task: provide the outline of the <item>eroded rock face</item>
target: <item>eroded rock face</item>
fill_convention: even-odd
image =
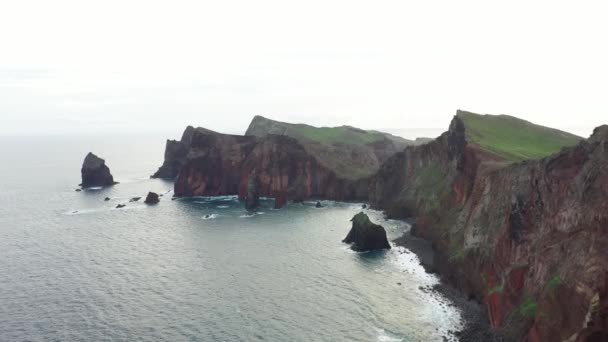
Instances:
[[[195,129],[194,127],[188,126],[183,133],[181,140],[167,140],[166,145],[163,165],[150,177],[152,178],[175,179],[177,176],[186,159],[188,153],[190,149],[191,142]]]
[[[550,157],[506,165],[500,164],[489,155],[464,139],[464,127],[456,116],[448,132],[426,145],[411,147],[389,159],[372,180],[370,186],[370,199],[373,206],[384,209],[393,217],[417,217],[413,232],[432,241],[436,249],[435,266],[445,279],[486,304],[491,325],[509,341],[592,341],[596,336],[607,336],[608,288],[608,166],[608,129],[600,126],[591,138]]]
[[[145,200],[144,201],[145,204],[155,204],[159,203],[160,199],[158,194],[154,192],[149,192],[147,195]]]
[[[312,197],[319,197],[339,200],[365,198],[367,193],[367,180],[357,181],[339,178],[331,171],[322,165],[294,139],[286,136],[268,135],[263,137],[228,135],[196,130],[192,138],[191,148],[185,163],[176,179],[174,192],[176,196],[205,196],[238,195],[240,200],[245,200],[247,193],[247,185],[255,169],[259,181],[258,196],[275,198],[275,206],[280,207],[290,200],[300,201]]]
[[[351,249],[360,252],[383,249],[390,249],[391,247],[388,241],[385,229],[381,226],[371,222],[366,214],[362,212],[360,212],[351,219],[352,223],[352,227],[345,239],[342,242],[351,244]]]
[[[260,206],[259,197],[260,197],[259,192],[260,181],[255,171],[254,171],[250,177],[247,184],[247,189],[245,201],[245,206],[246,210],[251,211],[256,209]]]
[[[80,185],[83,187],[89,187],[108,186],[112,185],[117,184],[114,180],[110,172],[109,168],[105,165],[105,161],[94,154],[89,152],[85,158],[81,170],[81,174],[82,182]]]

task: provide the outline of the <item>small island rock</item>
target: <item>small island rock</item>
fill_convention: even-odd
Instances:
[[[343,242],[352,244],[351,247],[352,250],[360,252],[379,249],[390,249],[391,247],[388,241],[385,230],[382,226],[372,223],[366,213],[360,212],[351,219],[352,223],[352,227]]]
[[[259,207],[259,179],[257,175],[254,171],[249,179],[247,186],[247,194],[245,200],[245,207],[248,211],[252,211]]]
[[[85,158],[82,166],[81,171],[82,182],[80,185],[83,187],[89,187],[108,186],[112,185],[117,184],[114,180],[110,172],[109,168],[105,164],[105,160],[100,158],[93,153],[89,152]]]
[[[145,200],[144,203],[149,204],[155,204],[159,203],[160,199],[158,194],[153,192],[149,192],[147,195]]]

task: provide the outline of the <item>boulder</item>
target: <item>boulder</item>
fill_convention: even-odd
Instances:
[[[110,201],[110,198],[109,197],[105,197],[104,201]]]
[[[259,207],[259,184],[260,182],[255,170],[251,175],[247,184],[247,192],[245,200],[245,208],[249,211],[254,210]]]
[[[147,195],[145,200],[144,203],[149,204],[155,204],[159,203],[160,199],[158,194],[153,192],[149,192]]]
[[[372,223],[366,213],[360,212],[351,219],[352,223],[352,227],[343,242],[351,244],[351,249],[360,252],[381,249],[390,249],[391,247],[388,241],[385,229],[382,226]]]
[[[113,185],[118,183],[114,181],[109,169],[105,164],[105,160],[100,158],[93,153],[89,152],[85,158],[82,166],[81,171],[82,182],[80,185],[83,187],[89,187],[108,186]]]

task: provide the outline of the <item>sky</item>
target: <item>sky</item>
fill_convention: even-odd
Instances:
[[[229,133],[243,133],[252,117],[256,114],[287,122],[303,122],[319,126],[349,125],[370,129],[445,129],[458,108],[480,113],[513,115],[540,124],[564,129],[588,137],[593,127],[608,123],[608,1],[516,1],[434,1],[328,1],[229,1],[112,1],[37,1],[19,0],[0,3],[0,135],[87,134],[161,132],[177,136],[189,124]]]

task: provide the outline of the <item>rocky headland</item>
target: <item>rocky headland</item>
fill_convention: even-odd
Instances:
[[[252,174],[259,179],[258,196],[275,197],[278,208],[288,200],[299,201],[312,198],[367,201],[374,208],[384,210],[389,217],[415,219],[413,233],[430,241],[435,249],[432,268],[438,271],[445,281],[486,306],[488,319],[493,331],[502,341],[603,341],[608,335],[608,126],[598,127],[588,140],[508,116],[486,116],[458,111],[446,133],[428,143],[414,146],[410,144],[387,150],[385,145],[391,138],[344,126],[330,131],[302,126],[271,122],[264,118],[255,118],[246,136],[220,134],[203,129],[192,129],[184,157],[166,156],[165,165],[181,165],[175,173],[175,196],[208,196],[237,194],[244,201]],[[347,153],[367,148],[364,160]],[[367,140],[370,136],[381,137],[371,142]]]

